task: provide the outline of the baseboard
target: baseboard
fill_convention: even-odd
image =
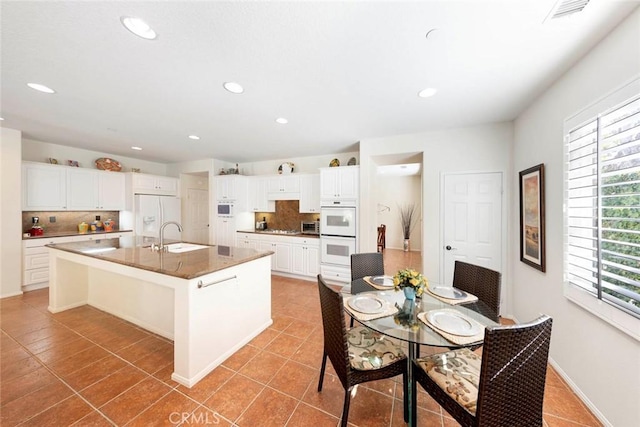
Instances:
[[[42,282],[40,283],[28,285],[23,285],[22,287],[22,291],[24,292],[28,292],[45,288],[49,288],[49,282]]]
[[[614,427],[581,390],[562,369],[550,356],[549,358],[549,363],[563,380],[565,381],[568,386],[577,396],[585,405],[591,412],[604,426],[609,427]]]

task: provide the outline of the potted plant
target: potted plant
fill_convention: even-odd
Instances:
[[[403,236],[404,240],[403,244],[403,248],[404,252],[409,251],[410,245],[410,236],[412,231],[416,224],[415,220],[416,216],[416,208],[414,203],[409,203],[399,207],[400,218],[402,227]]]
[[[428,283],[427,279],[419,272],[411,268],[407,268],[397,272],[393,278],[394,289],[398,291],[402,289],[407,299],[413,299],[417,296],[420,297],[423,293]]]

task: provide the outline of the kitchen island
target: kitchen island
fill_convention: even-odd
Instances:
[[[253,249],[221,246],[207,246],[200,249],[175,253],[151,251],[148,238],[125,237],[118,239],[109,239],[48,245],[50,261],[49,311],[56,313],[87,304],[112,314],[174,341],[174,369],[172,379],[188,387],[192,386],[271,324],[271,300],[270,251],[258,251]]]

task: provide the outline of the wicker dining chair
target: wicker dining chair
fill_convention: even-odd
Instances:
[[[323,381],[328,357],[345,391],[341,426],[347,426],[348,415],[352,390],[358,384],[371,381],[389,378],[401,374],[403,378],[403,390],[407,390],[407,359],[404,353],[394,341],[363,326],[347,329],[344,316],[344,305],[342,295],[328,287],[321,275],[317,275],[320,298],[324,338],[324,346],[322,363],[318,386],[318,392],[322,391]],[[404,420],[408,420],[408,401],[404,397]]]
[[[352,254],[350,262],[351,264],[351,281],[368,276],[375,276],[384,275],[384,267],[383,254],[378,252],[374,252],[372,253],[362,253]]]
[[[513,426],[526,427],[543,425],[543,403],[552,321],[549,316],[543,315],[528,324],[486,327],[483,350],[480,356],[466,348],[428,356],[414,361],[414,378],[461,426],[492,427]]]
[[[477,296],[491,311],[488,313],[484,309],[481,314],[486,316],[497,322],[499,321],[500,307],[501,275],[499,272],[480,266],[460,261],[455,261],[454,269],[453,286],[457,288]],[[468,307],[473,309],[473,303]]]

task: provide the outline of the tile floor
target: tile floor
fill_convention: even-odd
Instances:
[[[0,422],[1,426],[148,426],[152,425],[337,426],[342,408],[343,390],[329,363],[322,393],[316,391],[322,350],[321,320],[316,283],[272,276],[272,309],[273,325],[249,343],[190,390],[171,380],[173,347],[171,342],[142,330],[131,324],[88,306],[53,315],[47,311],[48,290],[33,291],[17,297],[0,300],[1,351]],[[399,378],[360,385],[352,402],[349,419],[352,426],[402,426],[402,388]],[[544,414],[545,426],[601,426],[556,373],[549,367],[545,397]],[[421,426],[458,426],[425,392],[420,392],[418,420]],[[408,266],[402,255],[386,250],[385,257],[403,267]]]

